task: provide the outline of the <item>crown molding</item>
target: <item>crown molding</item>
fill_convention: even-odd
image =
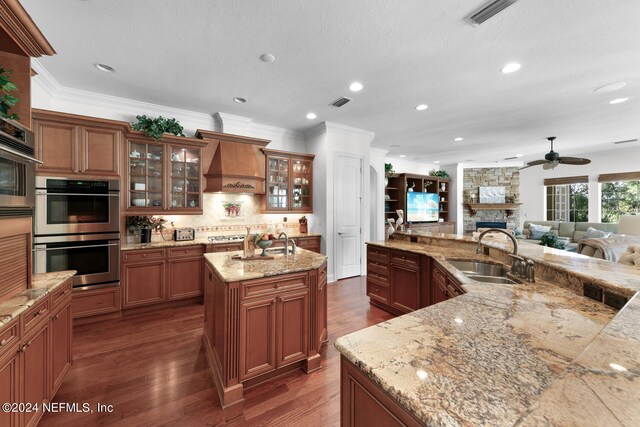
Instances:
[[[18,0],[0,0],[0,26],[14,42],[17,47],[30,57],[39,57],[43,55],[54,55],[56,52],[33,21],[30,16],[22,6]]]
[[[370,148],[370,152],[384,156],[389,153],[389,150],[379,148],[371,147]]]
[[[327,133],[336,133],[349,136],[355,136],[359,138],[365,139],[370,143],[375,137],[375,132],[370,131],[341,124],[332,122],[324,122],[326,126]]]

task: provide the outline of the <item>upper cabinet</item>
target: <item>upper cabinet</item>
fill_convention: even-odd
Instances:
[[[312,200],[313,174],[312,167],[314,155],[264,149],[266,160],[266,185],[267,189],[263,205],[263,211],[269,213],[293,212],[306,213],[313,212]]]
[[[38,110],[33,110],[33,126],[35,137],[35,144],[36,156],[44,162],[36,168],[36,173],[40,175],[61,175],[65,176],[82,175],[93,177],[112,177],[116,178],[120,176],[120,148],[122,144],[124,128],[120,122],[89,118],[60,113]]]
[[[139,137],[131,136],[127,142],[126,158],[127,168],[126,181],[124,186],[127,190],[125,205],[128,214],[151,214],[158,213],[193,214],[202,214],[202,176],[201,165],[202,155],[201,150],[208,144],[188,138],[165,135],[162,141],[155,141],[139,133]]]

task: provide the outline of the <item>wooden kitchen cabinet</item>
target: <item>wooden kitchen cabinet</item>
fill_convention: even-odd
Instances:
[[[128,254],[125,251],[125,255],[138,255],[142,257],[147,256],[149,260],[136,261],[138,260],[128,261],[126,256],[123,257],[121,278],[122,294],[122,307],[125,308],[152,304],[164,301],[166,298],[165,288],[166,268],[166,262],[164,258],[164,249],[155,250],[131,251],[137,254]]]
[[[245,301],[240,304],[240,346],[239,350],[240,364],[240,380],[242,381],[276,370],[276,296],[272,296]]]
[[[307,355],[308,341],[308,290],[300,290],[302,291],[284,293],[277,296],[276,317],[276,329],[275,340],[277,344],[276,361],[276,367],[281,367],[306,359]]]
[[[328,335],[327,290],[327,263],[325,262],[318,271],[317,280],[318,281],[317,288],[317,296],[316,300],[317,310],[317,323],[316,325],[317,329],[316,336],[318,339],[317,349],[319,350],[328,339]]]
[[[432,263],[433,265],[431,272],[432,277],[431,298],[431,305],[435,304],[460,295],[464,293],[460,284],[447,272],[441,267],[435,263]]]
[[[20,401],[20,358],[21,352],[19,352],[19,319],[17,318],[0,328],[0,403]],[[18,420],[19,414],[10,412],[0,411],[0,425],[13,427],[18,425]]]
[[[298,247],[312,251],[317,253],[321,253],[321,241],[320,236],[302,236],[296,238],[296,243]]]
[[[119,178],[121,151],[124,129],[122,123],[118,122],[47,111],[41,110],[33,110],[33,125],[35,137],[36,155],[44,163],[36,168],[36,173],[39,175],[105,177]]]
[[[50,328],[49,319],[46,318],[36,324],[29,333],[25,333],[20,350],[21,354],[20,359],[22,382],[20,402],[35,404],[41,409],[41,405],[48,402],[51,394],[49,385],[50,359]],[[20,414],[23,418],[20,424],[26,426],[35,426],[44,413],[40,410],[37,412],[25,412]]]
[[[192,214],[202,214],[202,189],[201,148],[207,144],[184,137],[165,135],[162,141],[154,141],[140,132],[136,136],[132,136],[127,140],[125,186],[127,190],[124,194],[127,214],[151,215],[155,213],[162,214]]]
[[[167,249],[168,255],[168,300],[174,300],[199,296],[203,294],[204,248],[201,244],[192,246],[171,248]]]
[[[420,266],[420,255],[402,251],[392,250],[390,264],[390,302],[391,306],[402,312],[407,313],[420,308],[421,275]]]
[[[313,191],[313,172],[312,167],[314,155],[273,150],[262,149],[266,156],[266,191],[263,204],[263,212],[272,213],[292,212],[307,213],[313,213],[312,199]]]
[[[69,370],[72,363],[72,322],[71,295],[58,308],[54,308],[51,318],[51,359],[50,366],[51,370],[50,381],[50,396],[52,397],[56,393]]]

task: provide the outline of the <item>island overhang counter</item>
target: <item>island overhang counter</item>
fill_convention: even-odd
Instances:
[[[481,283],[464,276],[449,263],[450,259],[504,262],[511,249],[509,244],[492,243],[488,245],[490,255],[474,253],[477,242],[461,237],[426,233],[403,236],[400,240],[368,243],[376,248],[406,252],[426,257],[455,277],[467,293],[339,338],[335,345],[341,353],[341,426],[377,425],[636,425],[640,420],[639,395],[640,352],[639,315],[640,270],[536,245],[520,245],[523,256],[534,261],[539,268],[535,283],[505,285]],[[628,301],[620,311],[580,295],[582,283],[625,296]]]
[[[244,389],[300,367],[307,373],[320,369],[320,349],[327,340],[327,281],[326,256],[299,248],[294,254],[274,254],[272,259],[243,261],[235,258],[243,252],[205,253],[205,281],[204,296],[205,318],[203,338],[208,365],[223,408],[243,400]]]

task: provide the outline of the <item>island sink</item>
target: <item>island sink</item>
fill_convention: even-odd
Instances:
[[[477,281],[489,283],[514,284],[519,284],[519,282],[508,277],[509,269],[503,266],[489,263],[473,261],[447,260],[451,265],[462,272],[466,276]]]

